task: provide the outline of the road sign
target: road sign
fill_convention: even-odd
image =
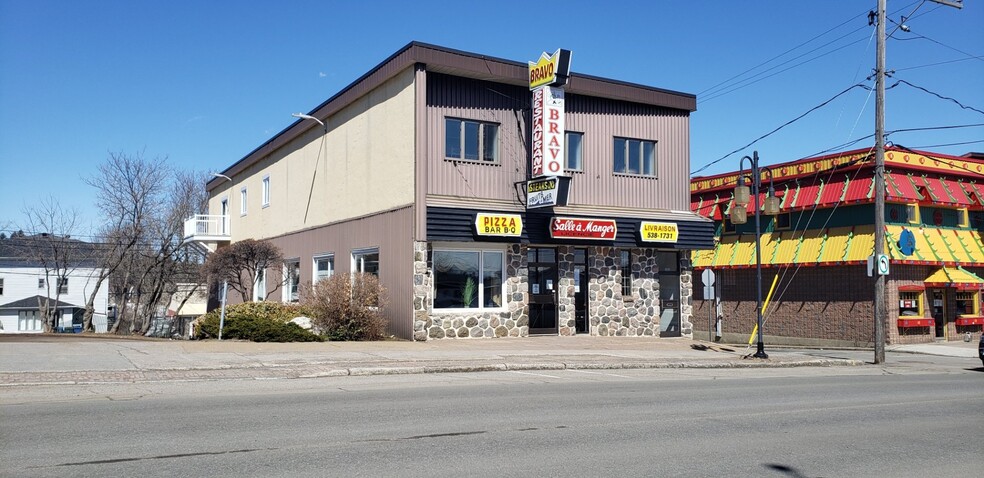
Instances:
[[[715,297],[714,285],[715,281],[715,275],[712,269],[704,269],[701,275],[702,281],[704,285],[703,294],[703,300],[713,300]]]
[[[877,274],[883,276],[889,275],[889,257],[884,254],[879,254],[877,257]]]

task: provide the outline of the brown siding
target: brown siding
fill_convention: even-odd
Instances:
[[[417,158],[427,161],[427,194],[473,199],[477,198],[510,201],[519,207],[514,190],[514,182],[526,180],[527,162],[527,151],[525,146],[526,126],[523,109],[530,102],[528,89],[499,83],[453,77],[429,72],[427,87],[426,158]],[[497,123],[499,127],[499,164],[481,164],[468,161],[449,161],[444,159],[445,117],[451,117]]]
[[[335,271],[339,273],[351,273],[351,254],[354,249],[378,247],[380,256],[380,279],[387,292],[388,299],[384,312],[389,321],[388,333],[407,339],[412,339],[412,311],[413,243],[412,230],[414,214],[413,206],[343,222],[331,224],[269,239],[282,250],[286,259],[300,258],[301,284],[307,284],[313,280],[313,256],[334,253]],[[279,300],[280,294],[278,290],[271,299]]]
[[[565,99],[566,117],[566,130],[584,132],[583,151],[583,172],[573,174],[570,196],[570,205],[602,205],[626,208],[689,210],[689,113],[684,110],[676,110],[640,104],[609,100],[572,94]],[[657,178],[652,178],[614,174],[613,141],[615,136],[657,141]]]
[[[584,141],[583,172],[573,173],[570,204],[639,209],[689,210],[689,111],[569,94],[566,99],[566,129],[585,133]],[[427,190],[428,195],[490,199],[520,206],[514,183],[525,180],[528,167],[527,127],[530,96],[528,89],[498,83],[458,78],[432,73],[428,75],[426,136]],[[494,165],[444,159],[445,117],[472,119],[499,123],[499,163]],[[613,140],[615,136],[657,141],[657,178],[617,175],[613,173]]]

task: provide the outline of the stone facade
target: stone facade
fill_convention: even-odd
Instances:
[[[660,282],[658,250],[631,248],[632,265],[631,296],[623,296],[619,248],[595,245],[587,248],[587,285],[587,311],[590,336],[658,336],[660,331]],[[464,313],[433,311],[433,278],[428,262],[429,245],[425,242],[415,242],[414,247],[414,340],[465,338],[522,337],[529,334],[529,312],[527,304],[529,296],[527,245],[513,244],[506,249],[505,311]],[[574,246],[556,246],[558,274],[557,286],[557,333],[562,336],[576,335],[575,298],[576,291]],[[683,335],[690,335],[693,329],[691,318],[693,311],[691,284],[692,275],[689,260],[683,255],[680,260],[680,316]]]

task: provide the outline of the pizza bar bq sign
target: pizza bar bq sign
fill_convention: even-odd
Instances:
[[[475,224],[476,234],[480,236],[503,236],[514,237],[521,236],[523,227],[522,219],[520,215],[508,214],[490,214],[480,213],[476,215]]]

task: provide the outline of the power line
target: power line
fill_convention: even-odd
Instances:
[[[949,143],[930,145],[914,146],[914,148],[935,148],[942,147],[963,145],[980,143],[984,143],[984,140],[976,140],[972,141],[968,141]]]
[[[941,99],[950,101],[958,105],[963,109],[971,110],[979,113],[984,114],[984,111],[976,108],[967,106],[963,104],[959,101],[951,97],[944,96],[938,93],[929,90],[925,88],[911,83],[905,80],[899,79],[896,82],[896,84],[901,83],[920,90],[927,93],[935,96]]]
[[[928,127],[908,128],[904,128],[892,130],[886,132],[886,136],[895,133],[903,132],[924,131],[958,129],[976,127],[980,127],[984,126],[984,123],[977,123],[975,124],[953,125],[944,126]]]
[[[905,71],[910,70],[923,68],[941,65],[953,63],[967,61],[975,58],[964,57],[966,58],[962,58],[944,61],[933,63],[914,66],[894,69],[895,72]]]
[[[813,61],[863,41],[866,38],[860,38],[851,42],[826,52],[763,77],[761,75],[766,73],[815,51],[815,49],[781,64],[777,65],[738,83],[733,87],[724,91],[718,91],[699,101],[706,102],[715,99],[777,75],[779,74]],[[829,43],[817,48],[829,45]]]
[[[732,155],[749,147],[761,140],[777,132],[787,126],[801,119],[816,110],[825,106],[837,98],[858,87],[869,88],[862,84],[855,84],[840,92],[816,106],[808,110],[802,114],[783,124],[769,132],[757,138],[751,142],[741,147],[734,150],[696,170],[691,172],[691,176],[695,175],[720,162]]]
[[[802,47],[856,19],[858,15],[862,15],[867,12],[862,12],[859,14],[853,15],[843,22],[814,37],[779,54],[759,64],[745,70],[740,73],[710,87],[698,93],[698,97],[715,90],[719,87],[760,67],[770,63],[775,60],[782,57],[791,52]],[[847,34],[854,33],[857,29]]]
[[[908,32],[917,38],[909,39],[895,39],[898,40],[903,40],[924,39],[937,44],[944,47],[965,55],[969,59],[974,59],[984,61],[984,56],[977,55],[970,53],[964,51],[954,47],[948,45],[923,35],[916,33]]]

